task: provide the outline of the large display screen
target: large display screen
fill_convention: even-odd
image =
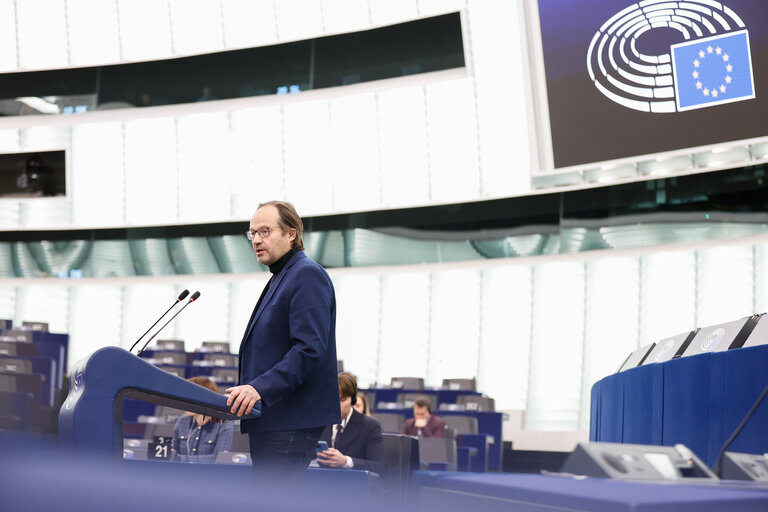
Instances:
[[[639,2],[628,0],[538,0],[539,14],[554,167],[558,168],[732,141],[768,136],[768,2],[764,0],[689,0],[685,1],[647,0]]]

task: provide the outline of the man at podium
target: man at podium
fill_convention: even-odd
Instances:
[[[335,334],[336,310],[335,292],[331,280],[326,271],[303,252],[303,225],[299,215],[289,202],[271,201],[260,205],[251,219],[247,236],[260,263],[269,267],[272,276],[262,291],[246,328],[239,351],[239,384],[226,390],[229,395],[227,403],[234,415],[248,414],[258,401],[262,401],[261,418],[241,421],[241,432],[248,433],[254,469],[284,483],[301,479],[314,453],[317,442],[325,426],[340,423],[340,412]]]

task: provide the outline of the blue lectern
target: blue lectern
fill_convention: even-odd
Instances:
[[[59,431],[62,442],[79,448],[121,457],[123,448],[123,398],[131,398],[223,419],[234,420],[240,418],[230,413],[226,405],[227,397],[164,371],[123,349],[116,347],[104,347],[76,363],[70,373],[70,389],[66,400],[59,413]],[[260,417],[260,401],[247,418]]]

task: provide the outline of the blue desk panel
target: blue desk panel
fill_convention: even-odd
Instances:
[[[606,377],[594,385],[591,394],[591,412],[590,439],[594,441],[665,445],[684,444],[711,466],[716,460],[722,445],[742,420],[768,382],[768,344],[675,359],[662,363],[649,364]],[[763,403],[729,450],[751,453],[768,453],[768,404]]]
[[[737,510],[741,512],[763,512],[768,509],[768,489],[754,486],[729,487],[715,484],[710,486],[672,483],[642,483],[594,478],[579,479],[544,475],[444,473],[419,471],[413,475],[414,502],[413,506],[420,509],[448,512],[456,510],[509,511],[554,511],[635,512],[639,511],[670,512],[692,511],[699,512],[721,512],[725,510]]]

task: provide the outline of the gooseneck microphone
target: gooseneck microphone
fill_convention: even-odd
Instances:
[[[197,291],[192,294],[192,295],[186,304],[181,308],[159,329],[145,342],[138,354],[140,356],[145,348],[147,347],[150,342],[177,316],[190,304],[199,298],[201,292]]]
[[[189,295],[189,291],[185,288],[180,294],[176,300],[152,325],[151,327],[136,340],[129,350],[130,353],[143,337],[147,335],[152,328],[154,328],[157,323],[170,312],[170,310],[183,300]]]
[[[724,456],[727,449],[740,433],[759,406],[768,393],[768,386],[766,386],[744,418],[724,444],[719,453],[718,458],[712,469],[715,474],[720,478],[722,478],[722,465]]]

